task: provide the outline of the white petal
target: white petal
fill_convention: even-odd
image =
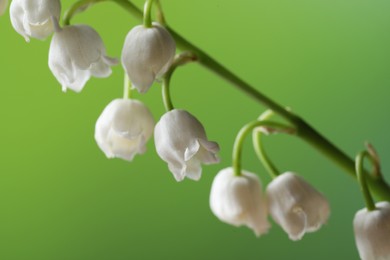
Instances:
[[[51,17],[59,18],[61,10],[61,5],[59,0],[12,0],[10,8],[10,14],[11,22],[15,30],[20,34],[29,42],[29,37],[31,37],[43,40],[53,33],[54,29]]]
[[[198,155],[197,153],[197,157],[202,163],[207,164],[215,164],[220,162],[220,158],[215,154],[218,153],[220,149],[219,150],[219,145],[215,142],[209,141],[202,139],[198,139],[198,140],[201,145],[201,150],[200,148]]]
[[[212,212],[222,221],[237,226],[245,225],[252,229],[255,233],[258,236],[267,232],[270,226],[267,220],[267,214],[268,214],[266,201],[262,195],[260,179],[255,174],[243,171],[241,176],[234,176],[233,168],[229,167],[222,170],[218,173],[213,182],[210,195],[210,205]]]
[[[122,64],[128,75],[130,80],[135,88],[137,88],[139,92],[144,93],[150,88],[156,78],[166,72],[170,65],[174,57],[176,48],[175,43],[172,37],[166,29],[154,22],[152,28],[146,28],[142,25],[136,26],[130,31],[126,37],[122,52]]]
[[[200,146],[200,144],[196,138],[194,141],[193,139],[193,143],[192,143],[185,149],[184,158],[185,161],[189,161],[199,150]]]
[[[110,63],[111,65],[114,60],[105,56],[105,49],[102,40],[96,31],[89,26],[81,25],[76,25],[74,26],[67,26],[55,33],[52,39],[49,52],[49,67],[57,79],[62,85],[64,89],[69,88],[77,92],[81,91],[91,76],[102,77],[108,77],[111,73]]]
[[[156,150],[158,154],[164,161],[168,163],[170,170],[174,175],[177,180],[181,180],[186,176],[191,179],[198,180],[201,175],[201,163],[215,163],[219,161],[215,154],[205,149],[203,145],[209,148],[213,151],[217,151],[216,147],[219,147],[216,143],[207,141],[206,133],[202,125],[194,116],[183,110],[177,110],[175,109],[164,114],[156,125],[154,133]]]
[[[71,57],[76,66],[80,69],[86,70],[90,68],[92,64],[100,61],[103,55],[105,55],[105,48],[103,44],[102,40],[97,32],[92,28],[88,26],[84,25],[65,26],[60,33],[56,33],[56,37],[58,37],[62,48],[66,49],[66,53]]]
[[[378,202],[376,205],[377,210],[369,211],[364,208],[356,213],[354,219],[353,223],[355,235],[355,239],[361,260],[390,260],[390,202]]]
[[[291,172],[287,172],[275,178],[267,187],[267,197],[269,202],[270,212],[275,221],[282,227],[292,240],[299,240],[307,232],[313,232],[319,229],[328,219],[330,212],[329,205],[325,197],[299,176]]]
[[[152,115],[145,105],[139,101],[127,99],[116,99],[106,106],[96,123],[95,128],[95,139],[99,147],[105,154],[109,158],[118,157],[131,162],[136,154],[143,154],[146,150],[146,143],[153,133],[154,124],[154,120]]]

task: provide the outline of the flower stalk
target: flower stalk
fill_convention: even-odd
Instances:
[[[363,165],[365,157],[370,157],[370,154],[366,151],[361,151],[356,157],[356,171],[361,190],[364,198],[365,199],[366,207],[369,211],[375,210],[376,208],[375,204],[372,197],[366,181],[366,176],[364,172],[363,171]]]
[[[123,98],[126,99],[131,99],[131,83],[127,74],[128,73],[124,73],[124,88],[123,92],[124,90]]]
[[[262,140],[263,136],[264,135],[263,130],[272,133],[282,133],[280,132],[287,133],[295,133],[295,129],[293,128],[277,129],[267,129],[266,127],[262,127],[258,129],[260,130],[254,130],[252,136],[252,140],[254,149],[257,156],[263,165],[266,170],[272,178],[275,178],[281,173],[270,159],[265,151]],[[274,114],[275,113],[271,110],[266,110],[259,118],[260,121],[269,120]]]
[[[155,0],[148,0],[145,2],[144,9],[143,23],[146,28],[151,28],[152,26],[152,22],[151,13],[153,2]]]
[[[232,162],[233,166],[234,174],[236,176],[241,176],[241,161],[243,145],[245,139],[247,135],[257,127],[265,126],[267,127],[271,127],[277,129],[284,129],[288,128],[284,125],[276,122],[268,121],[264,120],[264,121],[255,120],[243,126],[237,135],[233,146]],[[277,173],[276,176],[278,175]]]
[[[162,79],[162,94],[164,105],[165,108],[167,112],[174,109],[170,93],[170,83],[172,76],[174,72],[177,68],[178,67],[197,60],[197,56],[194,53],[187,51],[181,53],[176,55],[169,69],[164,75]]]

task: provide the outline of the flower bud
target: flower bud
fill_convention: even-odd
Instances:
[[[390,260],[390,203],[385,201],[376,203],[376,210],[369,211],[365,208],[358,211],[355,215],[353,223],[356,243],[361,260]]]
[[[98,119],[95,128],[95,139],[98,145],[108,158],[113,158],[117,157],[125,160],[132,161],[135,155],[144,153],[146,150],[146,143],[152,135],[155,122],[151,113],[147,107],[140,101],[128,99],[116,99],[107,105]]]
[[[210,199],[210,206],[213,213],[223,222],[236,226],[246,225],[246,226],[254,231],[257,237],[267,232],[270,226],[270,225],[267,219],[268,212],[265,198],[262,193],[260,180],[256,174],[244,171],[241,172],[241,176],[235,176],[232,166],[220,171],[214,179],[211,190]]]
[[[147,28],[142,25],[134,27],[127,35],[122,52],[122,64],[133,86],[141,93],[145,93],[150,87],[153,84],[154,80],[162,75],[167,71],[173,60],[175,53],[176,46],[174,40],[168,31],[163,27],[157,23],[153,23],[152,28]]]
[[[306,232],[313,232],[319,229],[328,219],[330,212],[329,205],[327,199],[299,176],[291,172],[286,172],[275,178],[268,186],[266,190],[270,212],[275,222],[279,224],[289,236],[290,240],[300,240]]]
[[[156,150],[161,159],[168,163],[168,166],[177,181],[181,181],[186,177],[195,180],[199,180],[201,176],[201,163],[208,164],[219,163],[219,158],[215,155],[219,150],[218,144],[207,140],[206,134],[202,125],[194,116],[183,110],[175,109],[164,114],[156,125],[154,134]]]
[[[106,56],[106,51],[102,40],[98,33],[92,28],[86,25],[79,25],[65,26],[63,29],[59,28],[58,24],[55,20],[56,26],[56,31],[52,39],[49,52],[49,67],[56,78],[61,84],[64,92],[69,88],[76,92],[80,92],[91,76],[99,77],[101,78],[109,76],[112,72],[110,67],[116,63],[115,59]]]
[[[0,15],[3,15],[5,12],[7,8],[8,2],[8,0],[0,0]]]
[[[60,16],[61,8],[61,4],[59,0],[12,0],[10,7],[10,16],[11,22],[14,28],[18,33],[24,37],[28,43],[31,37],[42,40],[46,38],[53,33],[54,29],[52,18],[53,17],[58,20]]]

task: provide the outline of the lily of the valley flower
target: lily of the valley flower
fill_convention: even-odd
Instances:
[[[210,206],[213,213],[222,221],[232,225],[238,226],[245,225],[253,230],[257,236],[259,236],[267,232],[270,226],[267,220],[268,211],[267,209],[266,200],[262,193],[260,179],[254,174],[246,171],[242,171],[240,176],[235,176],[232,167],[220,171],[215,178],[212,185],[210,197]]]
[[[92,28],[86,25],[77,25],[67,26],[60,28],[57,21],[54,20],[56,30],[51,42],[49,53],[49,67],[56,78],[62,84],[62,90],[65,92],[68,88],[76,92],[80,92],[91,76],[102,78],[107,77],[112,73],[110,66],[117,63],[116,59],[106,56],[106,51],[102,40],[98,33]]]
[[[10,7],[10,16],[11,22],[14,28],[18,33],[24,37],[27,42],[29,43],[30,37],[43,40],[53,33],[54,29],[52,17],[59,19],[61,10],[61,5],[60,0],[12,0]]]
[[[375,204],[376,209],[369,211],[365,208],[358,211],[355,215],[353,223],[356,243],[361,260],[390,260],[390,202],[379,202]]]
[[[327,199],[299,176],[291,172],[286,172],[275,178],[268,186],[266,190],[270,212],[275,222],[279,224],[289,236],[290,240],[300,240],[306,232],[313,232],[319,229],[327,220],[330,213],[330,209]]]
[[[3,15],[5,12],[7,8],[8,2],[8,0],[0,0],[0,15]]]
[[[174,58],[176,46],[174,40],[168,31],[163,27],[157,23],[153,23],[152,28],[147,28],[142,25],[134,27],[128,34],[125,40],[122,52],[122,64],[132,84],[139,92],[144,93],[148,90],[155,80],[166,72]]]
[[[208,164],[219,163],[219,158],[215,155],[219,150],[218,144],[207,140],[206,134],[203,126],[195,117],[186,111],[174,109],[163,115],[155,128],[154,134],[156,149],[158,154],[164,161],[168,163],[168,166],[177,181],[181,181],[186,177],[195,180],[199,180],[201,176],[201,163]]]
[[[146,143],[152,135],[155,122],[151,113],[147,107],[140,101],[128,99],[115,99],[106,107],[96,122],[95,131],[95,139],[98,145],[108,158],[112,158],[116,157],[131,161],[136,154],[143,154],[146,150]]]

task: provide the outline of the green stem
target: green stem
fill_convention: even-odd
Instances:
[[[255,152],[261,162],[266,170],[270,175],[272,178],[276,178],[279,174],[280,172],[272,162],[265,151],[262,140],[263,133],[260,131],[253,131],[252,140]],[[274,114],[275,113],[271,110],[266,110],[265,112],[261,114],[258,120],[262,121],[265,120],[269,120]]]
[[[243,145],[244,141],[246,137],[253,129],[257,127],[264,126],[275,128],[284,129],[285,127],[284,125],[276,122],[268,121],[260,121],[256,120],[249,123],[242,127],[236,137],[233,147],[232,162],[235,176],[240,176],[241,174],[241,161]]]
[[[262,163],[264,167],[270,175],[272,178],[276,178],[279,174],[280,172],[272,162],[269,158],[264,149],[263,143],[262,142],[262,138],[263,134],[259,131],[253,131],[253,143],[254,149],[258,157]]]
[[[131,97],[131,84],[128,76],[126,72],[124,74],[124,91],[123,98],[126,99],[130,99]]]
[[[263,94],[237,76],[199,48],[188,41],[168,26],[167,29],[171,34],[176,42],[177,47],[184,50],[189,50],[197,55],[200,64],[214,72],[221,77],[262,104],[268,107],[288,121],[297,128],[297,136],[301,138],[337,164],[356,179],[355,166],[354,160],[347,155],[323,136],[300,117],[292,113]],[[142,21],[143,17],[142,11],[136,6],[128,0],[80,0],[74,4],[66,15],[64,21],[68,23],[77,10],[87,4],[108,1],[116,3],[128,12],[135,18]],[[383,200],[390,201],[390,188],[383,178],[377,178],[371,175],[367,175],[367,181],[372,191]]]
[[[157,20],[161,25],[166,26],[166,21],[160,0],[155,0],[156,5],[157,9],[157,15],[156,13]]]
[[[174,108],[171,98],[170,93],[170,81],[171,77],[170,75],[168,76],[164,76],[162,80],[162,93],[164,106],[167,112],[173,110]]]
[[[170,66],[168,70],[164,75],[162,80],[162,93],[164,105],[167,112],[173,109],[174,109],[170,93],[170,81],[173,74],[177,68],[178,67],[197,60],[197,56],[193,53],[188,51],[185,51],[175,56],[174,60]]]
[[[367,185],[366,179],[365,177],[366,175],[363,169],[364,158],[366,157],[370,157],[370,155],[367,151],[363,151],[357,155],[356,158],[356,171],[358,178],[363,196],[365,200],[366,206],[369,211],[375,210],[376,208],[375,204],[373,200],[369,189]]]
[[[152,26],[151,9],[152,9],[153,1],[155,0],[146,0],[144,7],[144,11],[143,20],[144,27],[149,28],[153,27]]]

